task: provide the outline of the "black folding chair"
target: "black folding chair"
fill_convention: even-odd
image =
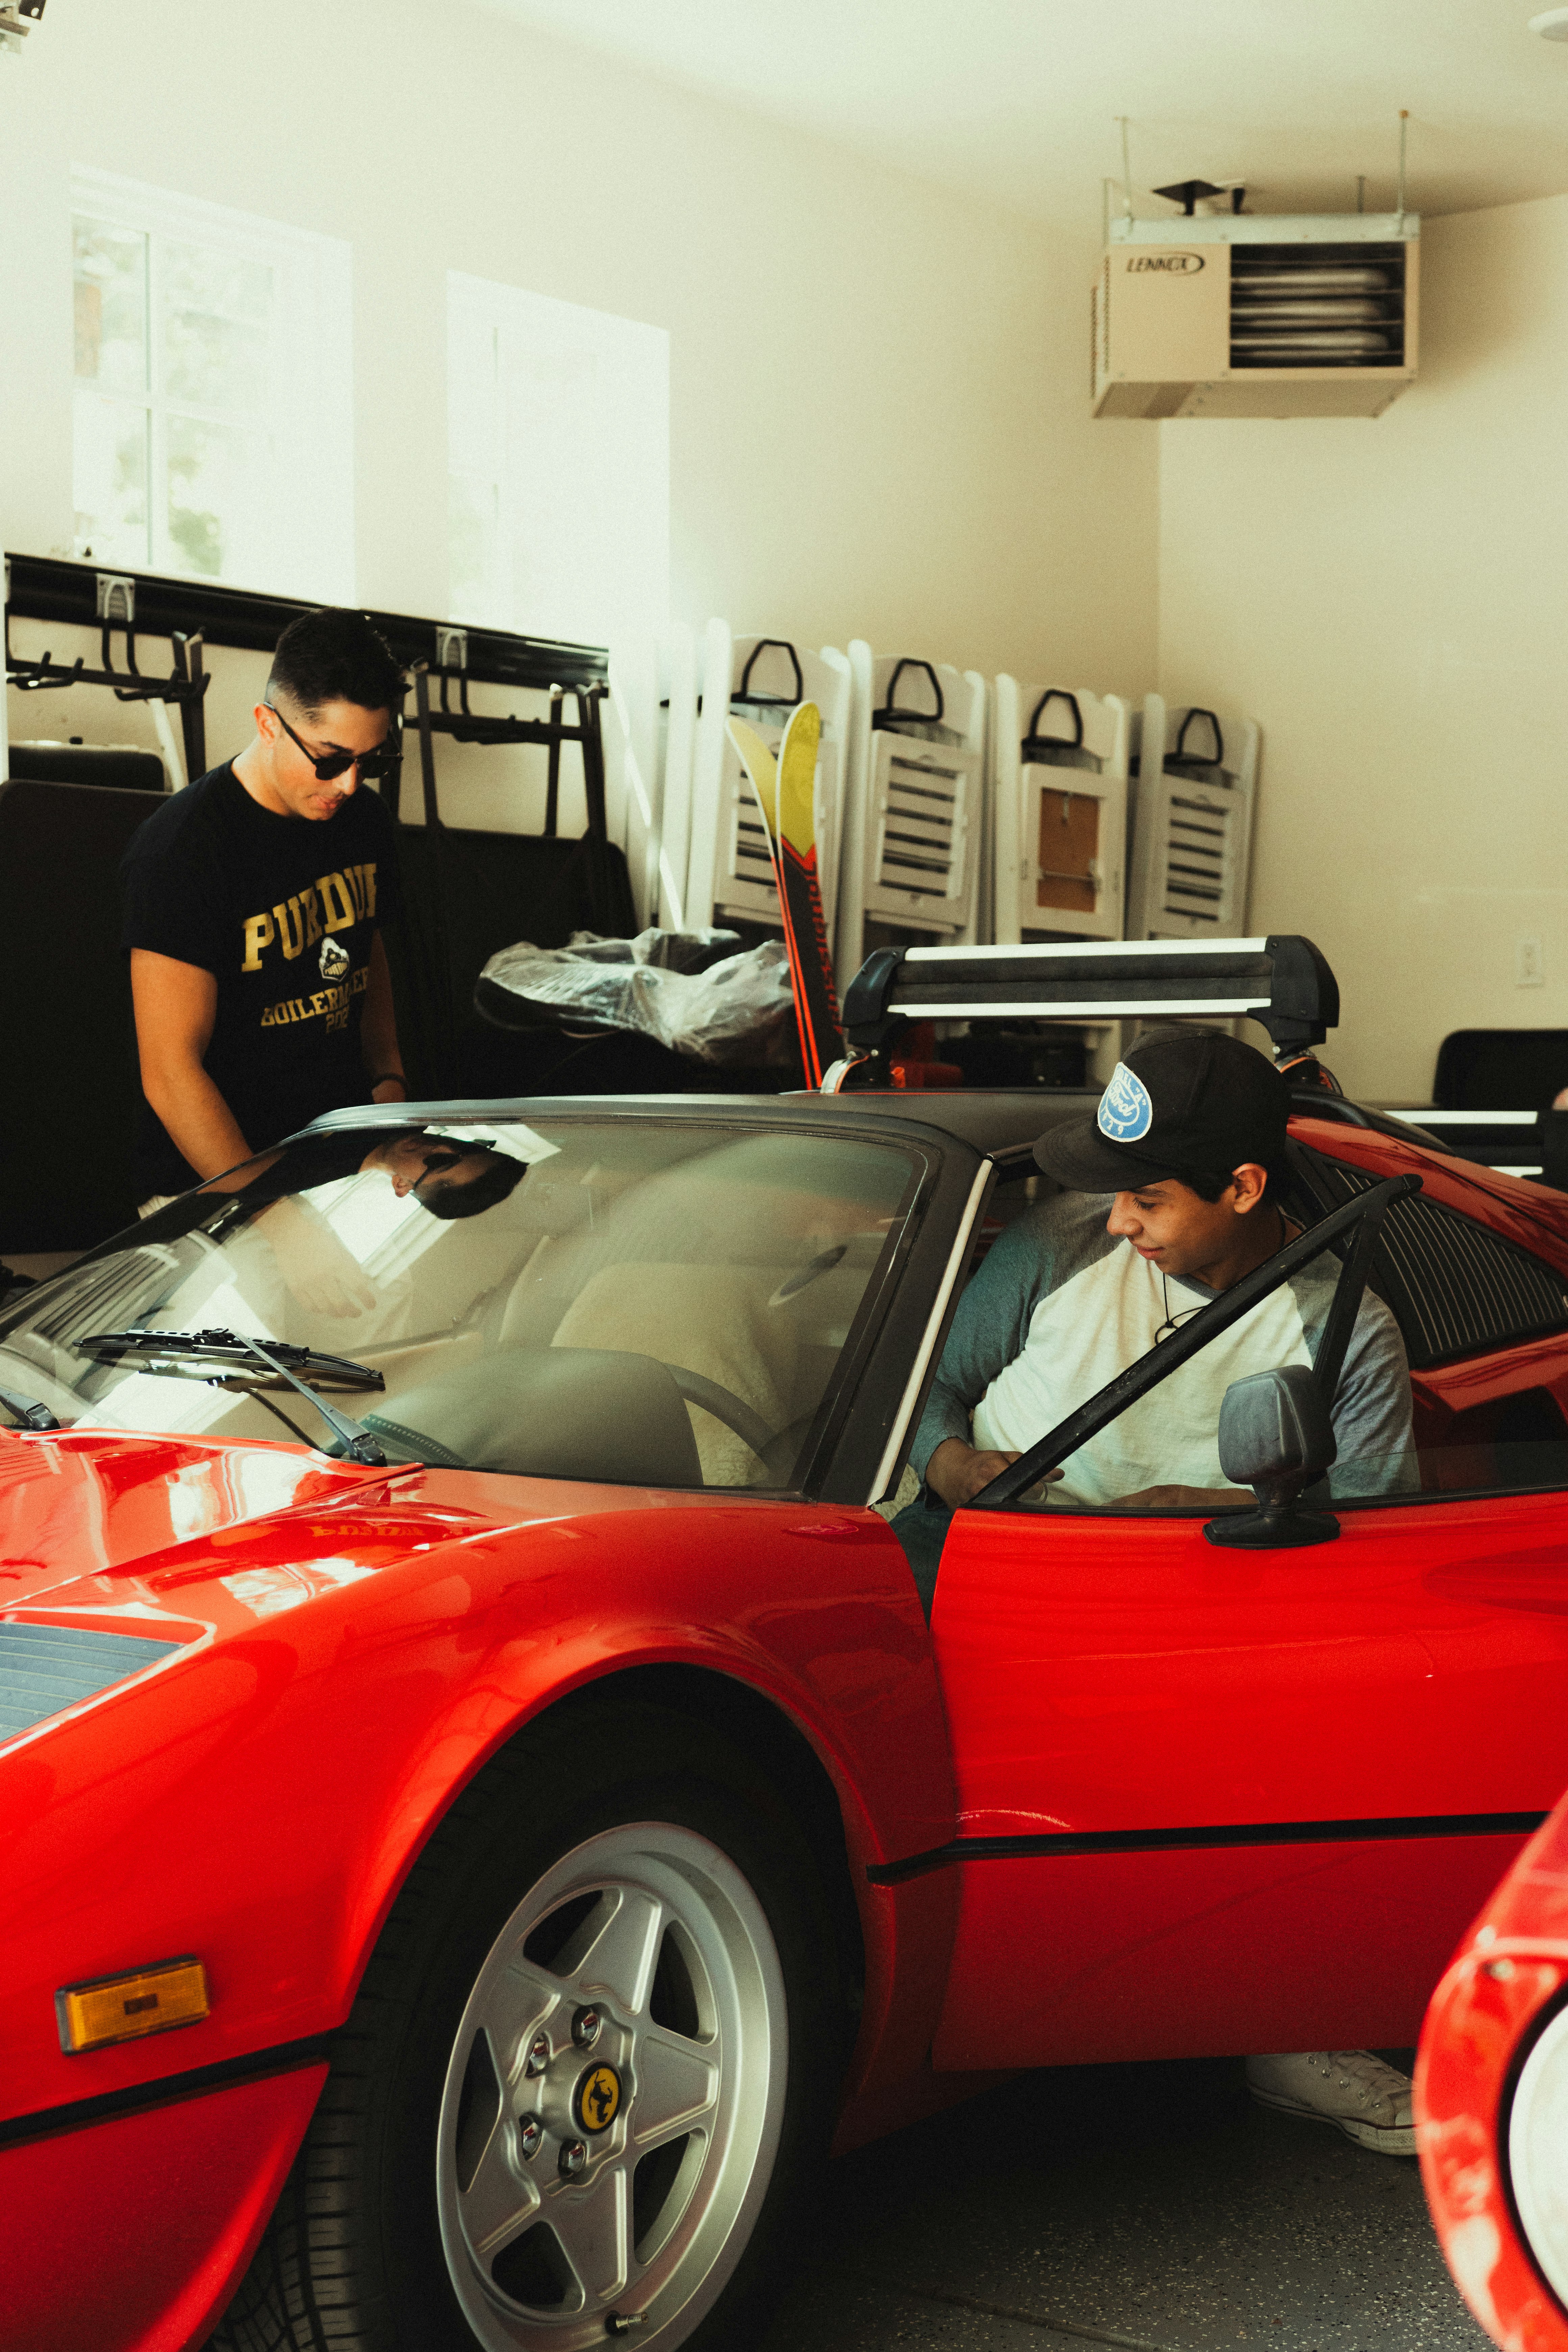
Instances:
[[[1458,1110],[1539,1110],[1550,1105],[1557,1092],[1568,1084],[1568,1029],[1479,1029],[1450,1033],[1440,1044],[1434,1083],[1434,1107]]]

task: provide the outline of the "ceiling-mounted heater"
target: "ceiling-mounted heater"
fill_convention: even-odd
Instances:
[[[1142,220],[1126,214],[1107,222],[1107,243],[1092,307],[1094,415],[1112,418],[1373,416],[1380,415],[1415,376],[1417,363],[1418,217],[1404,210],[1403,121],[1399,209],[1394,213],[1268,216],[1228,211],[1198,216],[1194,203],[1224,193],[1199,180],[1156,192],[1185,203],[1187,218]]]

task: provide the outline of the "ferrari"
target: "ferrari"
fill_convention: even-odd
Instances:
[[[1070,2063],[1409,2042],[1456,1942],[1562,1790],[1568,1703],[1568,1198],[1446,1150],[1430,1133],[1336,1094],[1311,1054],[1336,1016],[1331,974],[1307,941],[1281,938],[1174,947],[882,951],[846,1001],[849,1051],[816,1094],[397,1105],[344,1112],[162,1209],[0,1311],[1,2296],[6,2352],[418,2352],[736,2344],[804,2243],[827,2158],[1014,2070]],[[1156,1347],[952,1518],[929,1612],[892,1521],[914,1492],[908,1453],[957,1298],[986,1248],[1048,1189],[1030,1147],[1094,1094],[925,1087],[895,1048],[900,1023],[1245,1017],[1265,1023],[1296,1088],[1289,1175],[1300,1236]],[[1402,1482],[1331,1468],[1304,1368],[1279,1374],[1275,1420],[1218,1424],[1258,1510],[1062,1504],[1045,1475],[1314,1255],[1328,1252],[1341,1328],[1370,1282],[1398,1320],[1411,1368],[1416,1454]]]

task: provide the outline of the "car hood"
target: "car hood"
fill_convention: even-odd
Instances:
[[[346,1497],[365,1486],[384,1484],[390,1474],[282,1444],[260,1443],[242,1446],[175,1437],[147,1437],[89,1429],[46,1436],[0,1435],[0,1617],[29,1603],[58,1601],[62,1588],[108,1574],[120,1574],[185,1544],[200,1543],[237,1524]]]

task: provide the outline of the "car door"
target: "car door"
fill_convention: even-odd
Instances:
[[[956,1765],[959,1835],[944,1864],[962,1874],[961,1921],[951,1986],[933,2054],[939,2067],[1050,2063],[1319,2046],[1403,2046],[1466,1923],[1568,1778],[1568,1495],[1435,1498],[1341,1512],[1339,1540],[1302,1550],[1237,1553],[1209,1545],[1199,1517],[957,1513],[939,1578],[931,1630]]]
[[[1467,1447],[1460,1491],[1440,1445],[1423,1448],[1424,1492],[1338,1508],[1339,1538],[1298,1549],[1235,1551],[1207,1542],[1202,1514],[1035,1509],[962,1511],[953,1518],[936,1589],[931,1634],[953,1745],[960,1833],[929,1865],[959,1873],[962,1924],[933,2061],[945,2069],[1409,2042],[1452,1947],[1525,1836],[1568,1781],[1568,1443]]]

